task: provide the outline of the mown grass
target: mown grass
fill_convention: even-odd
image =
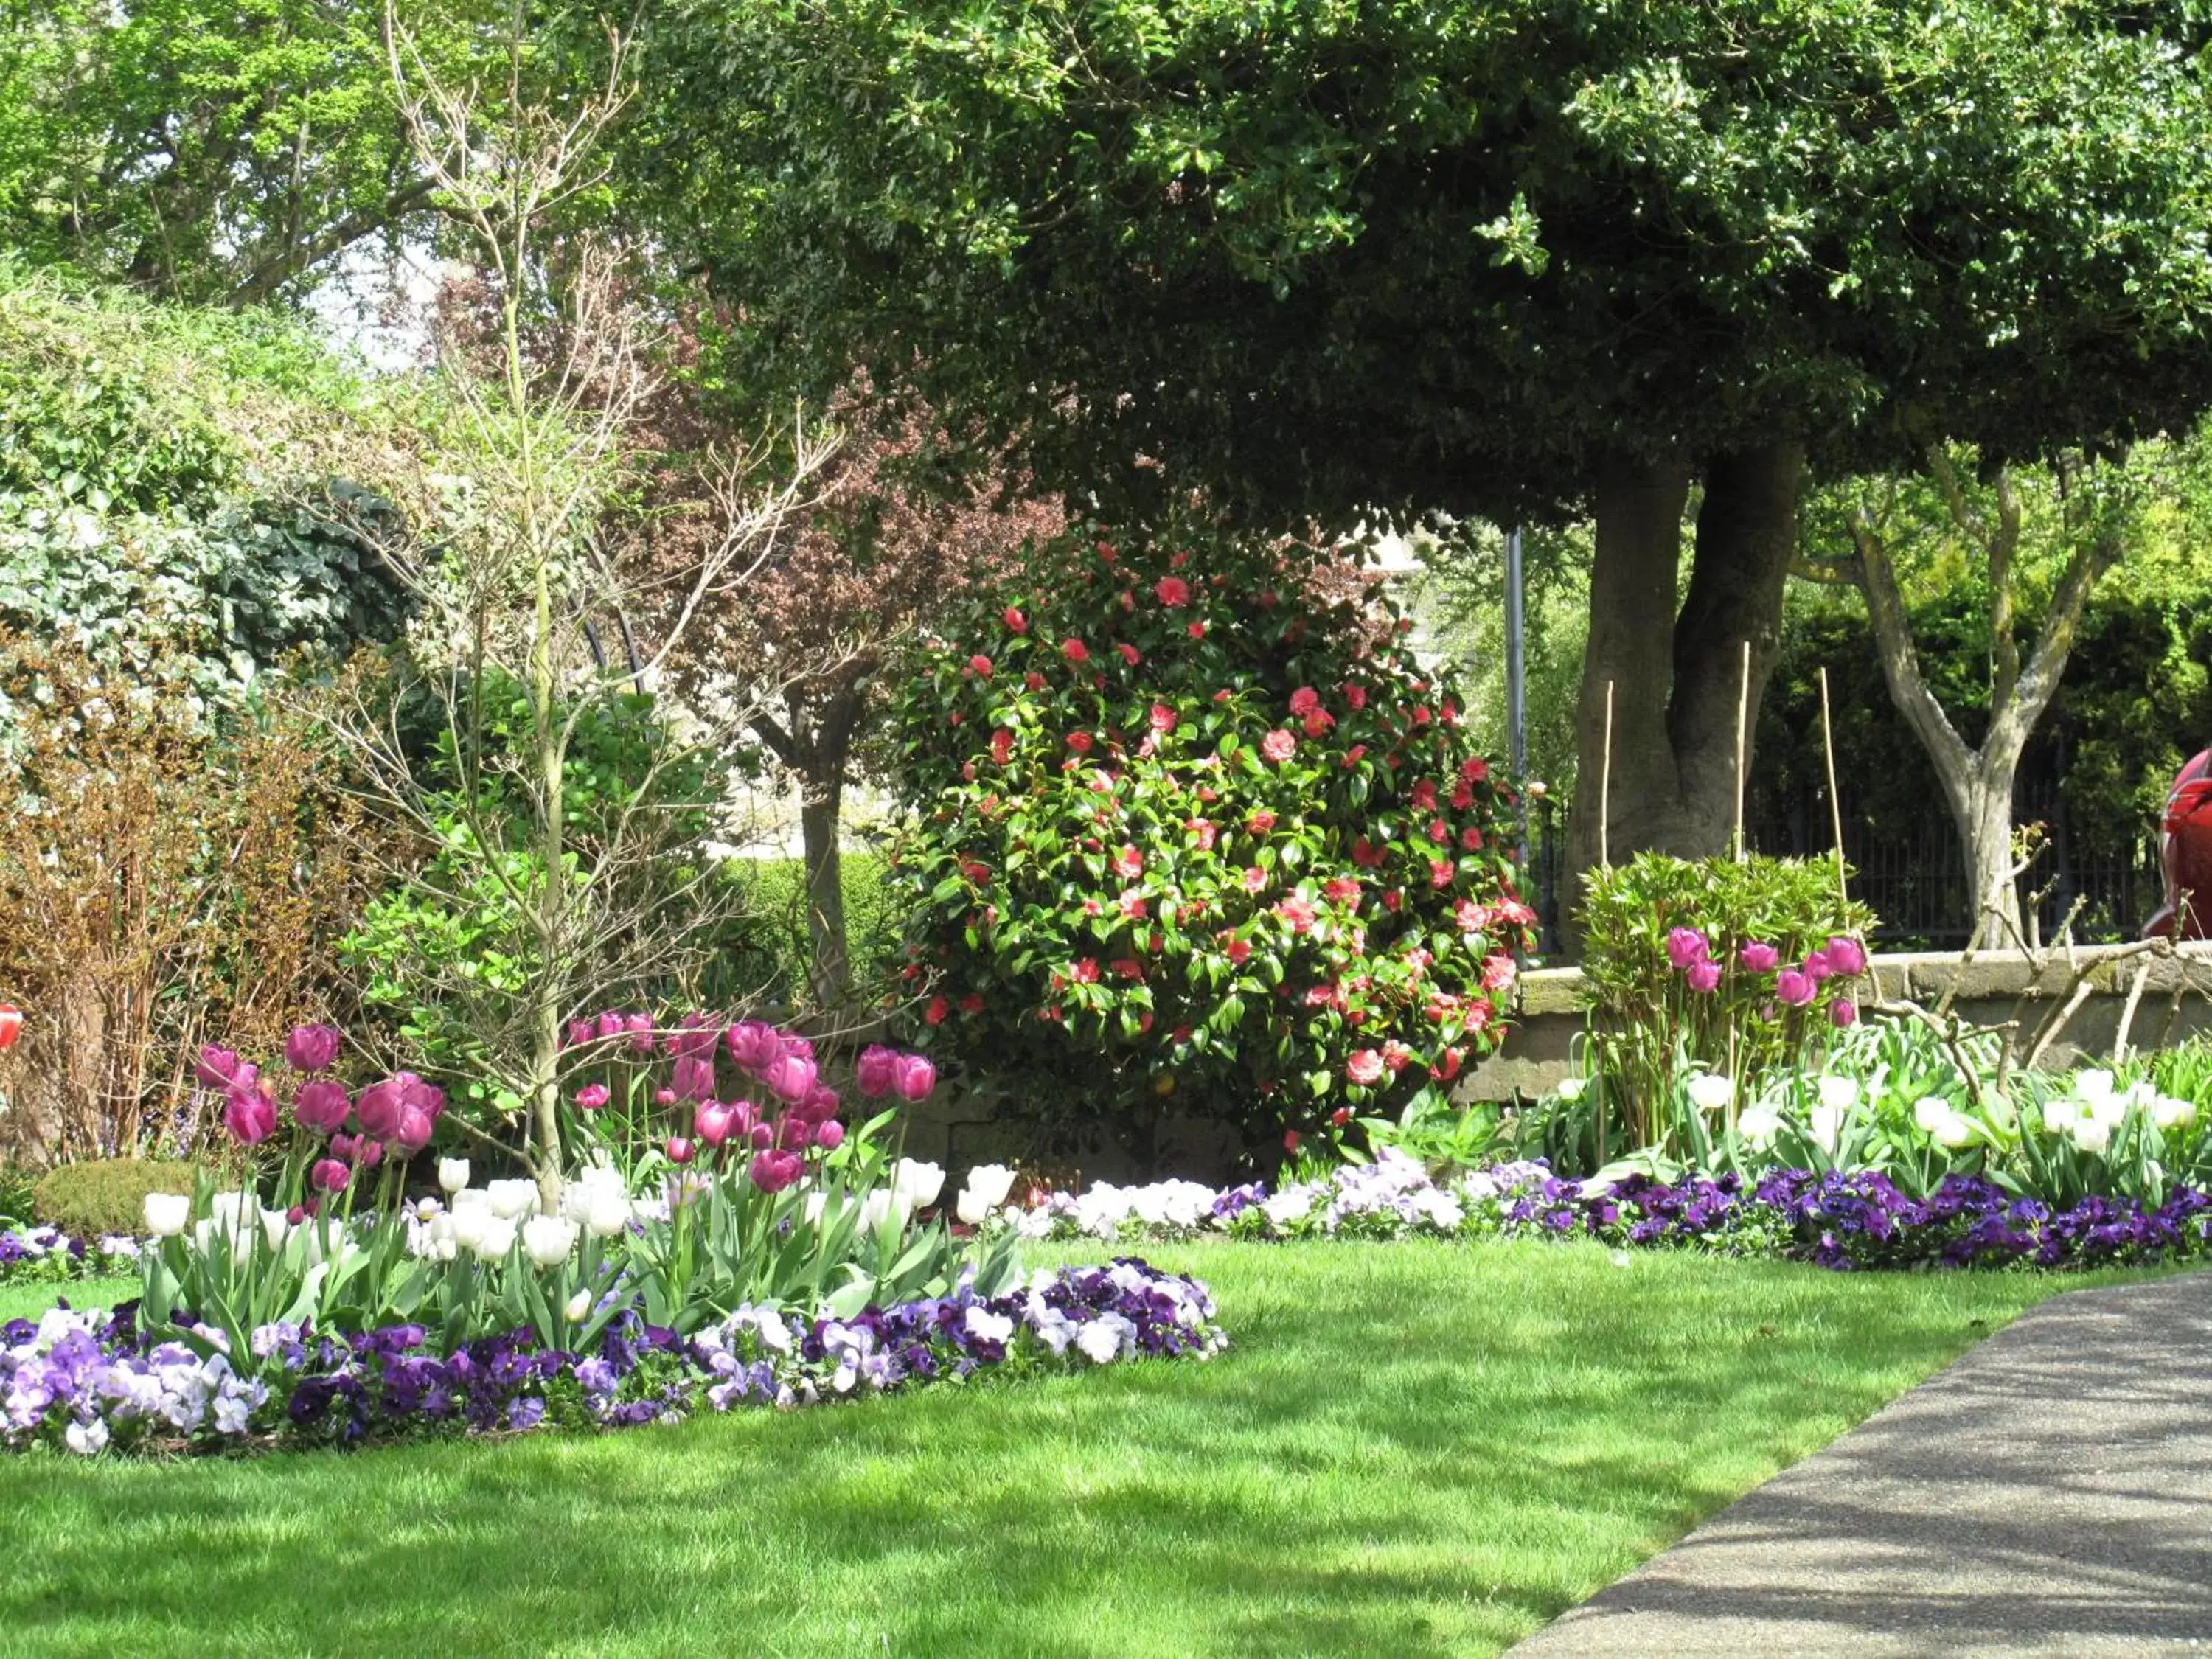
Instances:
[[[809,1413],[715,1418],[616,1436],[158,1463],[23,1457],[0,1462],[0,1507],[14,1544],[0,1591],[0,1650],[12,1654],[451,1653],[1125,1656],[1492,1653],[1548,1620],[1778,1468],[1815,1449],[2030,1304],[2083,1281],[2017,1274],[1881,1276],[1646,1253],[1623,1268],[1595,1246],[1416,1244],[1158,1248],[1151,1257],[1211,1280],[1237,1346],[1218,1360],[921,1394]]]

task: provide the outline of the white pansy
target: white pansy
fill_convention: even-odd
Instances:
[[[992,1313],[981,1305],[969,1307],[964,1316],[964,1324],[968,1335],[976,1340],[1004,1344],[1011,1340],[1015,1328],[1014,1321],[1009,1316]]]
[[[179,1235],[191,1222],[191,1200],[187,1195],[149,1192],[143,1200],[143,1215],[147,1233],[156,1238],[165,1238]]]
[[[1733,1082],[1727,1077],[1714,1073],[1702,1073],[1690,1079],[1686,1091],[1692,1102],[1700,1111],[1711,1112],[1724,1109],[1735,1093]]]
[[[441,1189],[450,1195],[468,1187],[471,1175],[470,1161],[465,1158],[447,1158],[440,1159],[438,1169],[438,1180]]]
[[[522,1223],[521,1234],[525,1251],[533,1264],[541,1269],[550,1268],[566,1261],[574,1248],[579,1224],[565,1217],[533,1215]]]

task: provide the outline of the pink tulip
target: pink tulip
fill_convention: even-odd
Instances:
[[[592,1022],[586,1020],[569,1021],[567,1027],[567,1047],[573,1048],[585,1047],[596,1040],[596,1030]]]
[[[753,1183],[763,1193],[773,1194],[786,1189],[799,1178],[804,1168],[804,1159],[799,1152],[769,1150],[759,1152],[751,1162],[750,1174]]]
[[[295,1027],[287,1038],[284,1050],[287,1064],[301,1073],[318,1073],[333,1064],[341,1046],[342,1034],[337,1027],[328,1024],[304,1024]]]
[[[335,1193],[344,1189],[351,1179],[351,1168],[345,1163],[335,1158],[324,1158],[313,1163],[309,1171],[309,1184],[318,1191]]]
[[[758,1020],[748,1020],[732,1024],[725,1034],[725,1045],[736,1064],[757,1075],[776,1057],[782,1048],[775,1029]]]
[[[597,1017],[595,1023],[595,1036],[599,1041],[611,1042],[626,1036],[629,1030],[624,1016],[618,1011],[606,1009]]]
[[[1802,965],[1803,973],[1816,984],[1830,977],[1834,970],[1830,959],[1822,951],[1815,951],[1808,955]]]
[[[674,1092],[679,1100],[696,1102],[712,1097],[714,1092],[714,1066],[710,1054],[707,1059],[688,1054],[679,1058],[674,1063],[672,1079]]]
[[[815,1144],[824,1152],[833,1152],[841,1146],[845,1138],[845,1130],[842,1123],[834,1119],[820,1125],[815,1133]]]
[[[1848,998],[1839,997],[1831,1001],[1828,1006],[1828,1014],[1832,1025],[1838,1029],[1848,1029],[1856,1024],[1858,1017],[1857,1009],[1854,1001]]]
[[[368,1136],[378,1142],[396,1138],[409,1101],[410,1088],[421,1081],[414,1074],[403,1072],[365,1089],[355,1108],[361,1124]]]
[[[252,1146],[269,1138],[276,1129],[276,1116],[273,1103],[256,1086],[234,1086],[227,1092],[223,1117],[225,1127],[240,1145]]]
[[[1711,944],[1700,930],[1687,927],[1679,927],[1670,930],[1666,939],[1665,946],[1669,960],[1677,969],[1686,970],[1696,963],[1709,958]]]
[[[809,1092],[801,1109],[809,1123],[818,1123],[837,1115],[842,1103],[836,1091],[818,1084]]]
[[[210,1044],[203,1047],[194,1072],[199,1084],[212,1089],[228,1089],[236,1079],[241,1065],[236,1051]],[[249,1075],[246,1080],[250,1086],[253,1076]],[[249,1066],[246,1069],[250,1075],[255,1070]]]
[[[303,1127],[325,1133],[333,1133],[343,1125],[353,1105],[344,1086],[332,1080],[319,1079],[302,1085],[295,1096],[293,1110],[295,1121]]]
[[[898,1058],[896,1051],[878,1044],[867,1047],[861,1053],[856,1064],[856,1083],[862,1095],[869,1098],[877,1098],[890,1093],[896,1085]]]
[[[802,1151],[812,1143],[813,1127],[811,1121],[795,1109],[784,1119],[781,1127],[779,1137],[783,1146],[791,1150]]]
[[[594,1112],[604,1108],[610,1100],[610,1091],[605,1083],[595,1082],[579,1088],[574,1094],[574,1103],[579,1109],[587,1112]]]
[[[770,1090],[780,1100],[794,1103],[805,1100],[816,1084],[817,1069],[812,1059],[787,1048],[768,1066],[763,1078]]]
[[[929,1097],[936,1085],[937,1074],[933,1062],[927,1056],[920,1054],[908,1054],[902,1056],[896,1087],[900,1097],[910,1103],[917,1103]]]
[[[1717,989],[1722,976],[1722,969],[1719,963],[1710,959],[1692,963],[1686,971],[1685,977],[1691,990],[1699,994],[1711,994]]]
[[[1759,941],[1747,941],[1741,948],[1738,954],[1740,962],[1746,969],[1755,974],[1764,974],[1773,971],[1779,961],[1778,950],[1771,945]]]
[[[429,1143],[434,1132],[434,1121],[428,1113],[411,1104],[404,1109],[398,1128],[392,1139],[402,1152],[410,1157]]]
[[[692,1141],[687,1138],[671,1136],[664,1143],[664,1152],[670,1161],[679,1165],[687,1164],[694,1158],[696,1149]]]
[[[1826,942],[1826,955],[1836,974],[1846,977],[1854,977],[1866,970],[1868,958],[1864,946],[1858,939],[1847,936],[1832,936]]]
[[[1781,1002],[1793,1007],[1802,1007],[1811,1004],[1817,994],[1817,984],[1809,976],[1796,969],[1786,969],[1778,975],[1776,982],[1776,994]]]
[[[703,1013],[693,1012],[685,1015],[678,1023],[677,1030],[667,1037],[666,1043],[671,1051],[681,1059],[712,1060],[714,1047],[719,1030],[718,1024]]]
[[[697,1139],[711,1148],[720,1148],[729,1139],[735,1127],[735,1111],[732,1106],[712,1101],[700,1103],[695,1112],[694,1128]]]
[[[446,1106],[446,1097],[443,1091],[419,1079],[410,1076],[404,1091],[404,1100],[407,1106],[423,1112],[434,1123],[442,1115]]]
[[[774,1146],[775,1138],[775,1126],[764,1121],[755,1121],[745,1133],[748,1145],[757,1150],[765,1150]]]
[[[654,1020],[650,1014],[641,1012],[629,1014],[624,1022],[628,1037],[628,1046],[632,1053],[642,1055],[652,1054],[655,1046]]]

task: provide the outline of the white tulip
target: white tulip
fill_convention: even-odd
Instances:
[[[925,1207],[934,1202],[941,1192],[945,1182],[945,1172],[940,1165],[902,1158],[894,1169],[891,1184],[892,1193],[902,1201],[902,1207],[911,1210]]]
[[[1813,1139],[1824,1152],[1832,1158],[1838,1149],[1845,1109],[1832,1105],[1825,1100],[1814,1108],[1810,1115],[1810,1129]]]
[[[1578,1103],[1583,1097],[1587,1085],[1585,1079],[1571,1077],[1562,1080],[1556,1085],[1554,1092],[1561,1101],[1570,1103]]]
[[[289,1228],[288,1215],[284,1210],[264,1208],[260,1213],[262,1234],[271,1252],[281,1249]]]
[[[2086,1115],[2075,1120],[2069,1126],[2070,1137],[2080,1150],[2089,1152],[2101,1154],[2109,1146],[2112,1130],[2110,1124],[2094,1116]]]
[[[451,1218],[451,1238],[459,1249],[476,1251],[482,1243],[487,1229],[492,1225],[495,1219],[487,1203],[455,1207]]]
[[[986,1208],[994,1208],[1006,1202],[1016,1179],[1016,1172],[1010,1167],[995,1164],[972,1167],[967,1176],[965,1190],[975,1195]]]
[[[1710,1112],[1723,1109],[1734,1097],[1734,1083],[1727,1077],[1712,1073],[1702,1073],[1688,1081],[1687,1091],[1691,1101],[1700,1111]]]
[[[493,1216],[504,1219],[519,1218],[536,1206],[538,1194],[535,1182],[526,1179],[510,1179],[490,1182],[486,1188]]]
[[[574,1220],[561,1217],[533,1215],[522,1224],[521,1233],[524,1248],[533,1264],[541,1269],[550,1268],[566,1261],[574,1248],[579,1227]]]
[[[863,1234],[888,1230],[903,1231],[909,1212],[908,1206],[892,1189],[878,1188],[867,1194],[861,1205],[859,1229]]]
[[[1832,1114],[1838,1115],[1851,1109],[1858,1103],[1859,1091],[1856,1083],[1850,1078],[1834,1074],[1823,1074],[1816,1080],[1820,1103]]]
[[[1948,1102],[1940,1097],[1930,1096],[1923,1097],[1916,1103],[1913,1109],[1914,1121],[1923,1133],[1933,1136],[1944,1120],[1953,1115],[1953,1109]]]
[[[592,1308],[592,1299],[589,1289],[577,1291],[564,1305],[564,1316],[572,1323],[580,1322],[587,1316]]]
[[[517,1238],[517,1224],[514,1219],[495,1213],[483,1220],[482,1231],[474,1245],[475,1253],[481,1262],[493,1264],[503,1261],[512,1250]]]
[[[1780,1115],[1772,1107],[1762,1103],[1747,1108],[1738,1117],[1738,1131],[1747,1143],[1756,1149],[1764,1149],[1771,1144],[1778,1132],[1781,1122]]]
[[[592,1194],[592,1202],[583,1218],[584,1224],[594,1237],[602,1239],[616,1237],[629,1226],[632,1217],[631,1207],[626,1197],[600,1190]]]
[[[210,1217],[220,1231],[228,1231],[234,1230],[246,1208],[248,1201],[245,1194],[239,1192],[225,1190],[214,1194],[211,1199]]]
[[[2063,1097],[2044,1100],[2041,1108],[2041,1119],[2045,1133],[2054,1135],[2065,1133],[2076,1115],[2074,1103]]]
[[[2161,1132],[2192,1126],[2197,1120],[2197,1109],[2195,1101],[2160,1095],[2153,1101],[2150,1110],[2153,1122]]]
[[[1976,1137],[1976,1126],[1972,1119],[1954,1112],[1948,1112],[1936,1125],[1932,1132],[1935,1139],[1946,1148],[1956,1149],[1969,1145]]]
[[[470,1161],[464,1158],[448,1158],[439,1160],[438,1179],[441,1188],[450,1196],[468,1187],[471,1175]]]
[[[2081,1071],[2074,1078],[2074,1092],[2079,1099],[2091,1102],[2100,1101],[2110,1097],[2114,1091],[2115,1076],[2111,1071],[2100,1069]]]
[[[191,1199],[182,1194],[149,1192],[143,1200],[143,1221],[149,1234],[157,1238],[174,1237],[182,1232],[191,1221]]]
[[[803,1208],[805,1224],[810,1227],[819,1228],[825,1212],[829,1194],[818,1189],[806,1195]]]

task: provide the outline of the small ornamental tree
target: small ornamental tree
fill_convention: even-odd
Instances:
[[[1116,546],[1090,531],[1037,550],[1022,590],[981,600],[927,650],[895,710],[912,825],[892,869],[912,916],[908,973],[923,1039],[997,1077],[1055,1082],[1038,1097],[1118,1115],[1124,1130],[1156,1125],[1164,1106],[1241,1125],[1255,1148],[1277,1133],[1327,1131],[1452,1079],[1499,1041],[1499,1016],[1534,915],[1517,896],[1494,814],[1513,797],[1473,747],[1453,686],[1423,674],[1401,641],[1405,625],[1387,600],[1340,562],[1304,546]]]

